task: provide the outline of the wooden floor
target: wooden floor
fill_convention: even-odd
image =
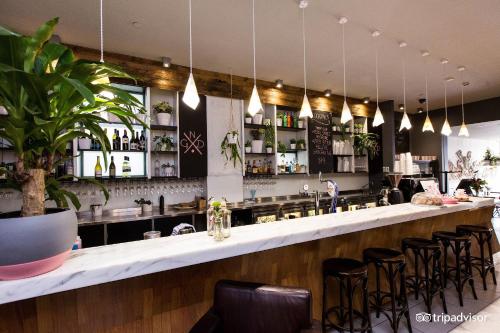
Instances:
[[[272,284],[309,288],[313,295],[313,311],[315,319],[320,318],[322,285],[321,264],[324,259],[337,256],[344,257],[361,258],[362,249],[369,247],[385,247],[400,248],[401,239],[405,237],[430,237],[433,231],[442,230],[454,230],[457,224],[477,224],[490,225],[493,207],[466,211],[338,236],[193,266],[65,292],[7,304],[0,306],[0,332],[167,332],[178,333],[187,332],[192,326],[211,306],[214,283],[220,279],[229,279],[262,282]],[[494,253],[499,250],[498,240],[494,238]]]

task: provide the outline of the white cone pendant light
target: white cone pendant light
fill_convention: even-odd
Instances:
[[[426,132],[428,131],[434,133],[434,129],[431,121],[429,115],[429,108],[428,87],[428,82],[427,65],[427,61],[425,61],[425,85],[426,105],[426,118],[423,125],[422,132]],[[421,54],[423,55],[422,56],[426,57],[430,55],[430,53],[429,52],[425,52]]]
[[[384,119],[381,111],[378,105],[376,111],[372,124],[374,128],[384,123]]]
[[[254,85],[249,103],[248,109],[248,113],[252,116],[253,116],[263,109],[258,93],[256,85]]]
[[[306,46],[305,23],[305,9],[308,5],[308,1],[300,1],[299,6],[302,10],[302,26],[303,48],[303,60],[304,82],[304,96],[302,106],[299,114],[299,118],[305,118],[307,117],[312,118],[313,116],[312,110],[307,96],[307,84],[306,61]]]
[[[254,85],[251,96],[248,108],[248,112],[252,117],[260,111],[263,110],[262,103],[261,103],[256,84],[256,54],[255,31],[255,0],[252,0],[252,30],[253,52],[253,69]]]
[[[412,126],[409,118],[407,114],[406,105],[406,61],[405,54],[403,54],[403,60],[402,64],[403,70],[403,104],[404,112],[403,116],[399,130],[400,132],[405,129],[410,130]],[[407,46],[406,42],[402,42],[399,44],[400,48],[404,48]]]
[[[461,82],[462,80],[461,87],[461,99],[462,119],[462,124],[460,128],[459,133],[458,135],[461,136],[469,137],[469,133],[467,128],[465,124],[464,113],[464,98],[463,89],[466,84],[467,83],[463,82],[463,74],[462,74],[466,67],[462,66],[457,69],[461,72]]]
[[[351,120],[352,120],[352,115],[349,107],[347,103],[346,86],[346,71],[345,48],[345,31],[344,27],[348,20],[346,17],[341,17],[338,22],[342,25],[342,45],[343,67],[343,74],[344,96],[344,101],[341,116],[341,124],[344,124]]]
[[[378,45],[376,45],[375,59],[376,67],[376,98],[377,106],[375,115],[372,123],[373,127],[376,127],[384,123],[384,119],[381,111],[379,107],[379,89],[378,68]],[[377,37],[380,36],[380,32],[376,30],[372,34],[373,37]]]
[[[192,109],[195,110],[198,105],[200,101],[200,100],[195,83],[194,78],[192,73],[190,73],[187,83],[185,91],[182,99],[184,103]]]
[[[191,0],[189,0],[189,36],[190,58],[190,73],[182,100],[184,103],[192,109],[195,110],[198,105],[200,101],[197,90],[193,75],[192,68],[193,68],[192,63],[192,17]]]
[[[434,129],[432,123],[428,114],[427,114],[422,130],[424,132],[429,131],[434,133]]]
[[[445,136],[449,136],[452,132],[451,128],[448,121],[447,114],[447,84],[448,80],[445,78],[444,79],[445,100],[445,120],[442,127],[441,132],[441,134]],[[446,76],[446,65],[448,62],[448,60],[444,58],[444,59],[440,60],[443,65],[443,71],[444,77],[447,77]]]

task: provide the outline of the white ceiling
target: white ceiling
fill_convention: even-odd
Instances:
[[[459,75],[455,68],[460,65],[466,65],[465,80],[472,82],[466,89],[466,101],[475,101],[500,95],[500,0],[495,0],[371,0],[311,0],[306,12],[308,87],[318,90],[331,89],[337,94],[342,94],[341,28],[336,19],[342,15],[350,18],[346,26],[347,95],[360,98],[367,96],[375,99],[375,41],[370,32],[376,28],[383,33],[378,39],[380,54],[380,100],[394,99],[397,104],[402,102],[402,52],[398,46],[399,41],[406,41],[408,111],[414,112],[418,105],[417,100],[424,92],[424,63],[419,51],[428,49],[431,53],[428,63],[430,108],[434,109],[444,106],[443,69],[439,60],[443,57],[448,58],[447,75],[458,78],[449,84],[448,105],[459,104]],[[169,55],[175,64],[188,65],[188,0],[104,0],[105,50],[153,59]],[[252,76],[251,19],[251,0],[193,0],[193,61],[195,67],[226,73],[231,67],[235,75]],[[257,77],[266,80],[284,79],[285,84],[303,86],[302,61],[301,16],[296,0],[256,0]],[[57,32],[64,42],[95,48],[99,46],[98,0],[0,0],[0,25],[8,26],[24,33],[30,33],[42,22],[54,16],[61,17]]]

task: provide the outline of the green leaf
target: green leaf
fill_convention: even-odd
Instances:
[[[89,105],[94,105],[95,101],[95,99],[93,93],[83,84],[79,81],[74,79],[63,77],[62,78],[76,89],[81,95],[83,97],[91,104]]]

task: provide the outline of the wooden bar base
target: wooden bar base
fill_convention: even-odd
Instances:
[[[324,259],[332,257],[349,257],[361,259],[362,250],[369,247],[389,247],[399,249],[402,237],[423,237],[430,238],[433,231],[442,230],[454,231],[457,224],[474,224],[491,225],[492,206],[478,209],[470,210],[332,237],[183,268],[64,292],[6,304],[0,306],[0,332],[155,332],[188,332],[194,323],[211,307],[214,283],[221,279],[229,279],[262,282],[272,284],[309,288],[313,294],[313,311],[315,320],[321,318],[321,303],[322,283],[321,264]],[[494,238],[494,253],[499,250],[498,239]]]

